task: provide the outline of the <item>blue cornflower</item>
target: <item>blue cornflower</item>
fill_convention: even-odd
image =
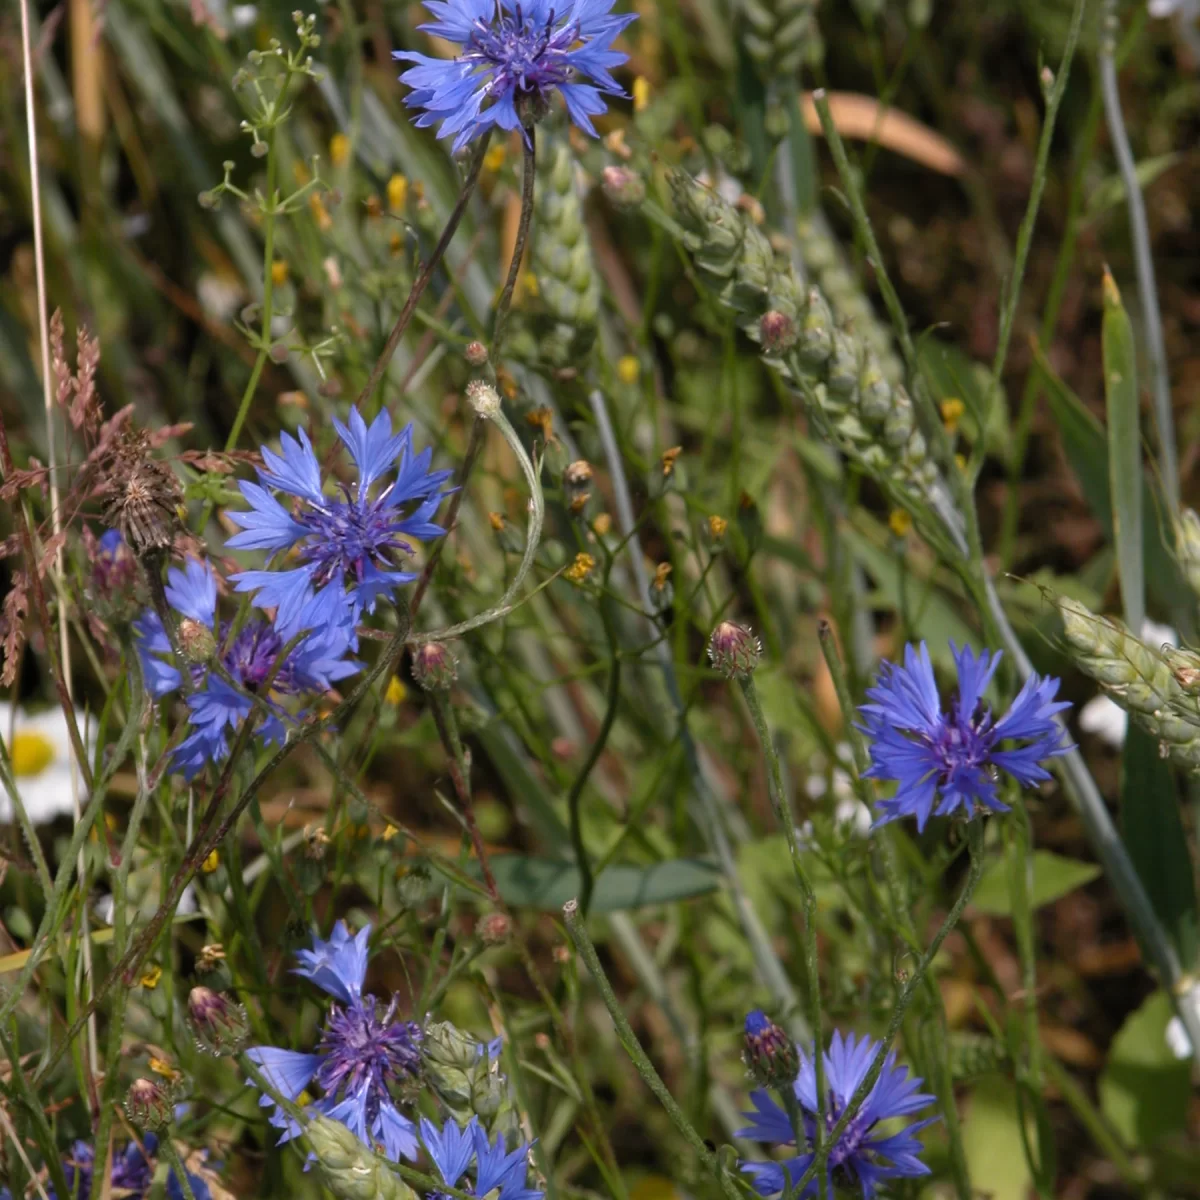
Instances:
[[[1005,715],[996,721],[990,709],[981,707],[982,697],[1002,656],[984,651],[977,658],[970,648],[950,646],[958,672],[958,696],[943,713],[927,647],[922,641],[919,649],[906,646],[904,667],[884,661],[875,686],[866,693],[871,702],[859,708],[863,719],[858,727],[872,739],[871,764],[864,776],[899,783],[893,798],[879,802],[879,825],[911,814],[922,831],[931,813],[946,815],[962,806],[970,817],[976,805],[999,813],[1009,808],[997,798],[996,771],[1001,768],[1026,788],[1050,777],[1041,763],[1071,749],[1054,717],[1070,704],[1054,701],[1060,681],[1031,675]]]
[[[270,622],[256,613],[234,632],[230,622],[216,622],[217,581],[210,565],[190,558],[183,569],[169,569],[166,599],[182,619],[180,641],[207,642],[227,675],[244,690],[238,691],[205,662],[189,665],[193,689],[187,698],[190,732],[172,756],[171,768],[190,779],[228,754],[228,737],[257,707],[247,692],[256,694],[272,675],[271,698],[263,697],[273,712],[258,725],[258,735],[267,743],[281,743],[287,737],[283,719],[288,715],[275,698],[322,693],[360,668],[346,656],[358,646],[354,622],[340,589],[328,587],[316,593],[308,586],[296,598],[291,616]],[[135,641],[151,695],[158,699],[180,688],[183,680],[173,659],[170,642],[158,614],[148,609],[134,624]],[[279,662],[287,643],[302,633],[300,639]]]
[[[110,1181],[112,1193],[133,1200],[141,1200],[149,1194],[154,1174],[154,1157],[159,1140],[153,1132],[143,1134],[141,1146],[132,1141],[122,1150],[114,1154],[110,1162]],[[82,1141],[76,1141],[63,1162],[64,1175],[71,1190],[71,1200],[89,1200],[92,1194],[94,1154],[92,1148]],[[211,1192],[207,1182],[189,1170],[187,1176],[196,1200],[211,1200]],[[168,1177],[166,1188],[167,1200],[182,1200],[184,1192],[173,1169]],[[0,1188],[0,1200],[13,1200],[7,1188]],[[47,1184],[47,1194],[52,1200],[56,1200],[56,1192]]]
[[[255,605],[279,610],[281,618],[290,619],[309,587],[349,583],[349,598],[356,610],[373,611],[379,596],[391,594],[417,576],[395,568],[395,554],[413,552],[408,538],[430,539],[445,531],[431,519],[447,492],[441,489],[452,473],[447,470],[429,472],[432,449],[413,454],[411,424],[393,436],[390,415],[383,410],[368,427],[356,408],[351,410],[347,427],[335,418],[332,424],[358,467],[359,479],[353,490],[343,485],[340,497],[325,496],[316,455],[304,430],[299,430],[299,442],[286,433],[281,436],[281,455],[262,448],[265,469],[258,469],[259,483],[243,481],[239,486],[251,510],[227,514],[244,530],[228,540],[230,548],[286,552],[295,550],[301,565],[294,568],[244,571],[232,578],[238,592],[256,592]],[[397,474],[372,498],[373,485],[398,462]],[[272,495],[272,489],[297,498],[289,511]],[[403,510],[406,505],[416,505],[406,516]]]
[[[561,93],[571,120],[589,135],[597,136],[590,118],[606,111],[605,95],[626,95],[610,72],[629,56],[610,47],[616,37],[637,15],[612,15],[614,0],[528,0],[425,0],[425,6],[437,19],[419,28],[462,47],[457,57],[447,60],[408,51],[394,51],[394,58],[417,64],[399,76],[412,90],[406,99],[407,106],[425,110],[415,123],[422,128],[441,121],[439,137],[455,135],[454,152],[493,127],[508,131],[523,127],[527,107],[534,120],[547,110],[554,91]]]
[[[420,1121],[421,1140],[445,1186],[465,1191],[481,1200],[495,1189],[498,1193],[495,1200],[540,1200],[543,1192],[527,1187],[530,1144],[519,1144],[509,1152],[503,1134],[498,1134],[492,1142],[475,1116],[462,1128],[452,1119],[447,1119],[441,1130],[424,1116]],[[470,1169],[474,1158],[474,1179],[463,1179]],[[431,1193],[432,1196],[441,1196],[445,1193]]]
[[[396,999],[384,1008],[375,996],[361,993],[368,960],[369,924],[352,938],[343,922],[338,921],[328,942],[314,935],[312,949],[299,952],[300,973],[339,1001],[331,1006],[315,1053],[310,1054],[266,1046],[253,1047],[246,1052],[277,1091],[293,1101],[314,1081],[324,1094],[311,1105],[313,1110],[344,1124],[368,1146],[381,1145],[390,1159],[418,1157],[416,1126],[399,1111],[393,1089],[415,1078],[420,1069],[421,1028],[415,1023],[395,1019]],[[265,1094],[259,1104],[272,1109],[271,1124],[282,1130],[280,1145],[301,1133],[300,1127]]]
[[[828,1163],[830,1196],[836,1184],[847,1187],[859,1184],[865,1200],[869,1200],[883,1179],[930,1174],[928,1167],[917,1157],[924,1147],[914,1134],[938,1118],[920,1120],[889,1136],[874,1133],[878,1122],[910,1116],[934,1102],[935,1096],[918,1091],[923,1079],[909,1076],[908,1068],[896,1066],[895,1053],[889,1053],[877,1080],[831,1150]],[[826,1137],[833,1128],[853,1094],[866,1075],[879,1047],[868,1035],[859,1040],[852,1034],[845,1038],[836,1030],[824,1058],[826,1094]],[[753,1122],[734,1136],[783,1145],[795,1145],[795,1135],[786,1113],[765,1089],[752,1092],[753,1111],[743,1114]],[[805,1152],[781,1162],[742,1162],[742,1171],[753,1177],[753,1186],[762,1196],[772,1196],[796,1184],[813,1161],[813,1150],[806,1145]],[[808,1141],[814,1142],[818,1110],[814,1058],[799,1050],[800,1070],[792,1088],[800,1107]],[[816,1179],[805,1187],[804,1197],[818,1194]]]

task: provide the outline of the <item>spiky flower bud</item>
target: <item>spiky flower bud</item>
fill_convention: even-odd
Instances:
[[[245,1044],[249,1034],[249,1023],[245,1008],[237,1001],[203,986],[196,986],[190,991],[188,999],[189,1022],[200,1048],[216,1056],[226,1056],[238,1053]]]
[[[386,1162],[373,1152],[342,1122],[323,1116],[312,1116],[304,1126],[304,1134],[327,1186],[339,1200],[416,1200],[416,1194],[388,1166]]]
[[[484,944],[494,946],[502,945],[508,941],[512,932],[512,920],[506,913],[496,911],[488,913],[481,917],[476,926],[476,933]]]
[[[466,347],[464,353],[465,359],[470,366],[477,369],[486,365],[489,360],[489,353],[487,348],[482,342],[472,341]]]
[[[632,210],[640,206],[646,198],[646,183],[639,174],[625,166],[611,165],[604,168],[601,174],[601,185],[604,195],[615,208],[622,210]]]
[[[423,690],[430,691],[443,691],[448,689],[457,681],[457,662],[450,650],[442,643],[430,642],[418,645],[413,652],[412,667],[414,679]]]
[[[173,1118],[174,1104],[174,1089],[170,1083],[152,1081],[145,1078],[138,1078],[129,1086],[124,1105],[127,1116],[132,1123],[140,1128],[157,1132],[169,1126]]]
[[[785,1031],[760,1010],[755,1010],[746,1015],[744,1030],[744,1060],[752,1076],[761,1086],[787,1090],[794,1082],[799,1072],[799,1056],[794,1042]]]
[[[397,900],[400,907],[405,910],[411,910],[419,908],[430,900],[436,889],[429,867],[423,863],[417,863],[404,872],[397,881]]]
[[[466,389],[467,397],[478,415],[487,418],[494,417],[501,409],[501,399],[495,388],[485,381],[480,379],[475,379],[468,382]]]
[[[788,315],[778,310],[772,309],[762,315],[759,325],[760,342],[765,353],[775,355],[785,354],[795,346],[799,337],[795,321]]]
[[[756,669],[761,653],[761,645],[757,637],[746,627],[731,621],[724,621],[715,628],[710,638],[708,652],[713,667],[728,678],[750,675]]]
[[[191,663],[200,664],[208,662],[216,652],[217,646],[212,630],[200,622],[191,618],[186,618],[180,622],[178,629],[180,647],[185,658]]]

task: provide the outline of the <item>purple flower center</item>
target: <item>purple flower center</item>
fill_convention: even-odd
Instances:
[[[495,73],[487,89],[501,93],[511,88],[522,92],[539,91],[555,87],[567,81],[574,73],[565,56],[580,35],[576,23],[568,23],[555,30],[556,12],[551,10],[544,25],[538,26],[517,5],[514,13],[501,15],[490,23],[477,21],[469,41],[463,49],[462,59],[476,62]]]
[[[301,557],[317,566],[313,581],[318,588],[337,576],[348,577],[362,583],[368,563],[389,563],[385,552],[392,550],[412,554],[412,545],[396,533],[398,514],[394,508],[386,504],[389,488],[374,501],[332,500],[300,518],[312,531],[301,550]]]
[[[844,1166],[850,1160],[861,1154],[863,1145],[875,1123],[865,1106],[852,1118],[831,1150],[829,1160],[830,1168],[836,1170]],[[843,1110],[843,1105],[834,1100],[830,1104],[825,1118],[827,1140]]]
[[[989,710],[963,724],[959,718],[957,705],[953,705],[935,733],[920,733],[920,739],[928,745],[937,764],[942,783],[947,784],[958,771],[984,769],[996,742]]]
[[[381,1014],[375,996],[368,996],[346,1007],[332,1006],[321,1038],[320,1049],[325,1057],[315,1079],[327,1095],[366,1093],[368,1125],[375,1119],[381,1102],[390,1096],[389,1087],[416,1075],[420,1067],[419,1041],[421,1029],[414,1022],[393,1021],[396,1004],[394,1000]]]

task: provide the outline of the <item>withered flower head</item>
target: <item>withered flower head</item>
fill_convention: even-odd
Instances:
[[[182,490],[174,473],[163,463],[152,456],[148,435],[142,430],[130,431],[124,433],[114,452],[111,474],[106,482],[109,499],[105,516],[108,523],[118,528],[137,557],[169,549],[181,524],[179,511],[183,500]]]

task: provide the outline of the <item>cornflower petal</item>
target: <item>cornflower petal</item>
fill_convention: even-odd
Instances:
[[[336,923],[329,941],[314,936],[312,949],[296,952],[301,965],[294,972],[305,977],[332,996],[350,1005],[360,999],[368,961],[368,943],[372,927],[369,923],[352,938],[343,920]]]

